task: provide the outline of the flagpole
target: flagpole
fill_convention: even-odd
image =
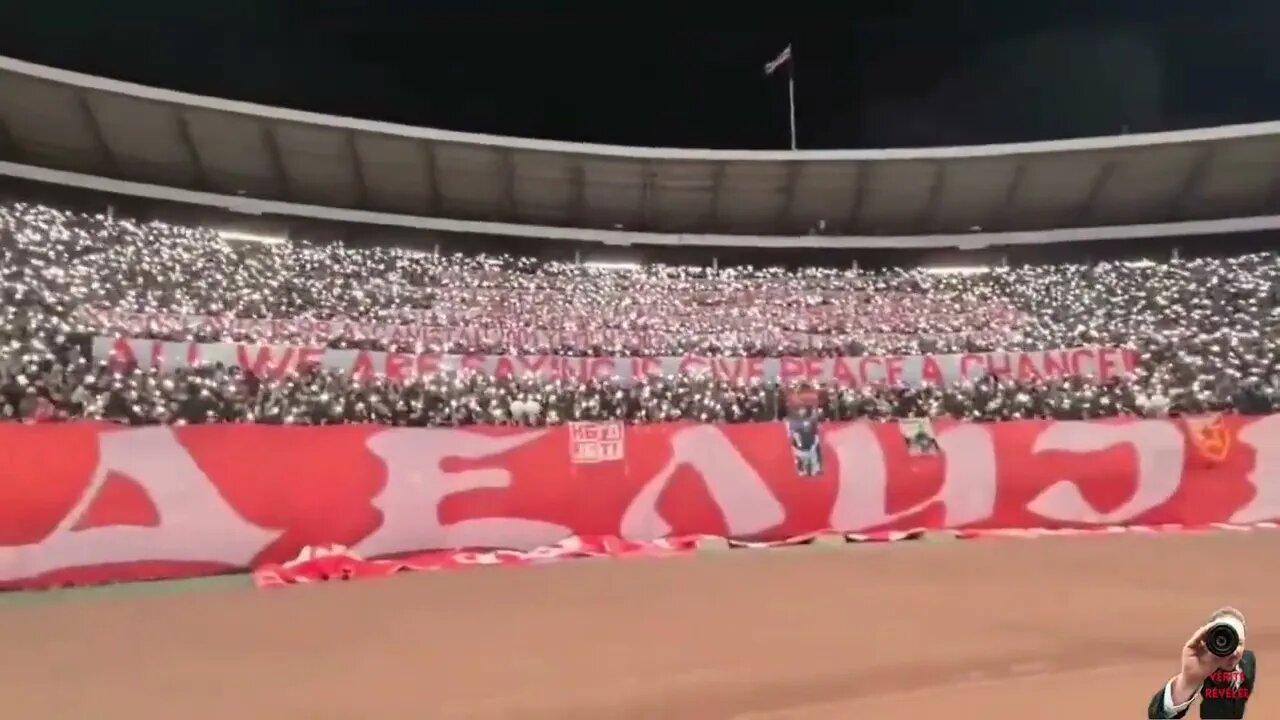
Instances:
[[[788,106],[789,112],[790,146],[794,152],[797,148],[797,133],[796,124],[794,64],[792,45],[788,44],[784,50],[770,62],[765,64],[764,68],[766,76],[770,76],[783,65],[787,65],[788,81]]]
[[[794,57],[792,57],[788,63],[789,115],[790,113],[790,135],[791,151],[797,150],[796,115],[795,104]]]

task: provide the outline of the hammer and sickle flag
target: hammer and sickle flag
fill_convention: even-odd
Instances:
[[[1183,418],[1187,434],[1192,443],[1203,458],[1210,463],[1217,464],[1225,461],[1232,446],[1232,438],[1230,430],[1221,414],[1215,414],[1206,416]]]

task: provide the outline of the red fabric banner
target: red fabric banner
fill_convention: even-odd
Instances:
[[[713,535],[752,543],[776,541],[827,531],[873,533],[924,528],[1091,528],[1132,525],[1250,523],[1280,519],[1280,415],[1191,420],[1023,421],[987,424],[934,421],[938,452],[912,455],[895,423],[833,423],[822,428],[820,472],[801,477],[783,424],[614,426],[537,429],[508,428],[426,429],[367,426],[287,427],[244,425],[127,428],[95,424],[0,425],[0,587],[35,587],[198,575],[288,563],[306,547],[344,546],[357,558],[394,557],[450,548],[528,551],[615,537],[640,548],[660,539]]]
[[[587,538],[571,537],[551,545],[527,551],[513,550],[437,550],[386,559],[365,559],[341,544],[304,548],[298,557],[286,563],[261,565],[253,571],[255,583],[263,588],[294,584],[383,577],[406,571],[434,571],[486,566],[529,565],[580,558],[663,557],[684,554],[697,548],[698,537],[666,538],[648,542],[628,541],[613,537]]]

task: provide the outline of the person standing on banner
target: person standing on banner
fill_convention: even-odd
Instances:
[[[808,406],[801,406],[786,422],[788,437],[795,460],[797,472],[801,477],[813,477],[821,474],[822,468],[819,422]]]
[[[941,452],[941,448],[933,431],[931,423],[926,419],[914,419],[903,421],[899,424],[904,436],[908,453],[913,456],[920,455],[934,455]]]

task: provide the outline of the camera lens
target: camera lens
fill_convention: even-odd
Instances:
[[[1239,633],[1231,624],[1219,623],[1210,628],[1205,638],[1206,645],[1209,652],[1218,657],[1227,657],[1234,653],[1239,644]]]

